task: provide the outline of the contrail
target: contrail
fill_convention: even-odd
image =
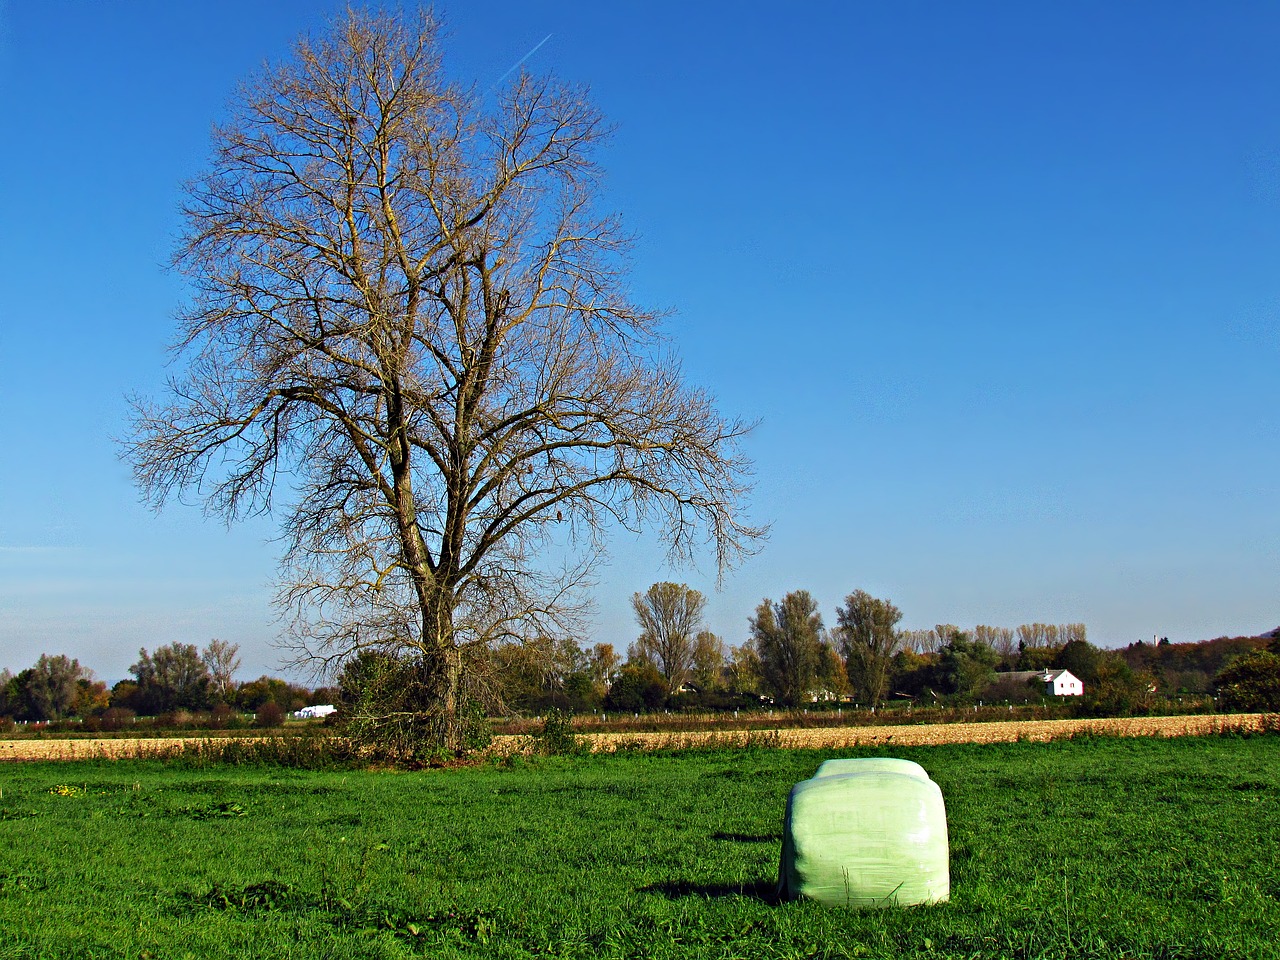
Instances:
[[[519,67],[543,46],[554,34],[549,34],[544,38],[527,53],[514,64],[501,76],[495,82],[494,86],[498,85],[511,73]]]

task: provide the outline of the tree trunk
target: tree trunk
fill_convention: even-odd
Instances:
[[[452,602],[447,590],[436,587],[424,604],[423,627],[424,662],[427,698],[427,703],[422,705],[431,717],[431,724],[436,738],[444,749],[456,753],[464,750],[465,742],[464,717],[462,707],[462,656],[454,638]]]

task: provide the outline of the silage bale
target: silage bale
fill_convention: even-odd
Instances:
[[[886,757],[868,757],[864,758],[840,758],[824,761],[813,776],[822,777],[867,772],[893,772],[917,777],[926,780],[930,779],[923,767],[916,762],[903,759]]]
[[[945,808],[940,788],[926,776],[886,770],[869,770],[862,772],[821,776],[796,784],[790,792],[785,813],[782,855],[779,870],[779,894],[788,899],[806,897],[831,906],[866,907],[901,906],[941,902],[949,898],[949,858]]]

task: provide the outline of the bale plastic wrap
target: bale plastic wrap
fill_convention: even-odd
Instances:
[[[927,773],[921,765],[915,762],[903,759],[884,757],[870,757],[866,758],[840,758],[824,761],[813,776],[820,777],[868,772],[894,772],[917,777],[926,780],[930,779]]]
[[[783,845],[779,873],[779,893],[786,898],[806,897],[828,905],[863,908],[924,904],[945,901],[949,896],[949,853],[945,809],[941,791],[931,779],[913,772],[867,769],[861,772],[826,774],[794,785],[785,812]]]

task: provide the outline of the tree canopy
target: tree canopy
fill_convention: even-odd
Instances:
[[[837,632],[850,679],[860,695],[873,707],[878,706],[887,694],[893,656],[904,643],[896,628],[903,614],[891,602],[874,597],[862,590],[857,590],[847,596],[844,603],[837,611]]]
[[[783,705],[795,706],[801,703],[809,693],[823,666],[823,650],[824,628],[817,602],[805,589],[788,592],[777,604],[769,599],[762,600],[750,622],[751,641],[754,648],[761,677],[765,685]]]
[[[651,663],[665,679],[668,694],[675,694],[690,676],[694,667],[697,636],[706,605],[706,598],[701,592],[686,585],[669,582],[652,584],[644,594],[634,593],[631,603],[641,633],[635,644],[636,658]]]
[[[210,512],[230,519],[269,510],[281,517],[285,544],[279,600],[292,613],[299,659],[335,663],[372,647],[404,659],[415,682],[398,688],[395,709],[413,716],[422,740],[458,749],[468,697],[481,695],[469,666],[495,642],[565,631],[587,558],[603,546],[610,526],[655,529],[678,559],[709,543],[722,572],[763,533],[741,519],[749,465],[738,444],[748,425],[720,415],[710,394],[687,384],[655,313],[634,304],[626,292],[626,238],[615,215],[599,210],[595,149],[607,133],[603,119],[581,89],[524,73],[490,97],[451,81],[444,72],[438,26],[430,11],[390,17],[347,11],[321,36],[299,40],[289,58],[244,83],[214,137],[209,167],[188,185],[176,263],[193,294],[180,312],[176,351],[182,363],[162,400],[138,400],[129,456],[142,491],[157,508],[175,494],[195,492]],[[577,559],[558,571],[542,559],[554,545]]]

